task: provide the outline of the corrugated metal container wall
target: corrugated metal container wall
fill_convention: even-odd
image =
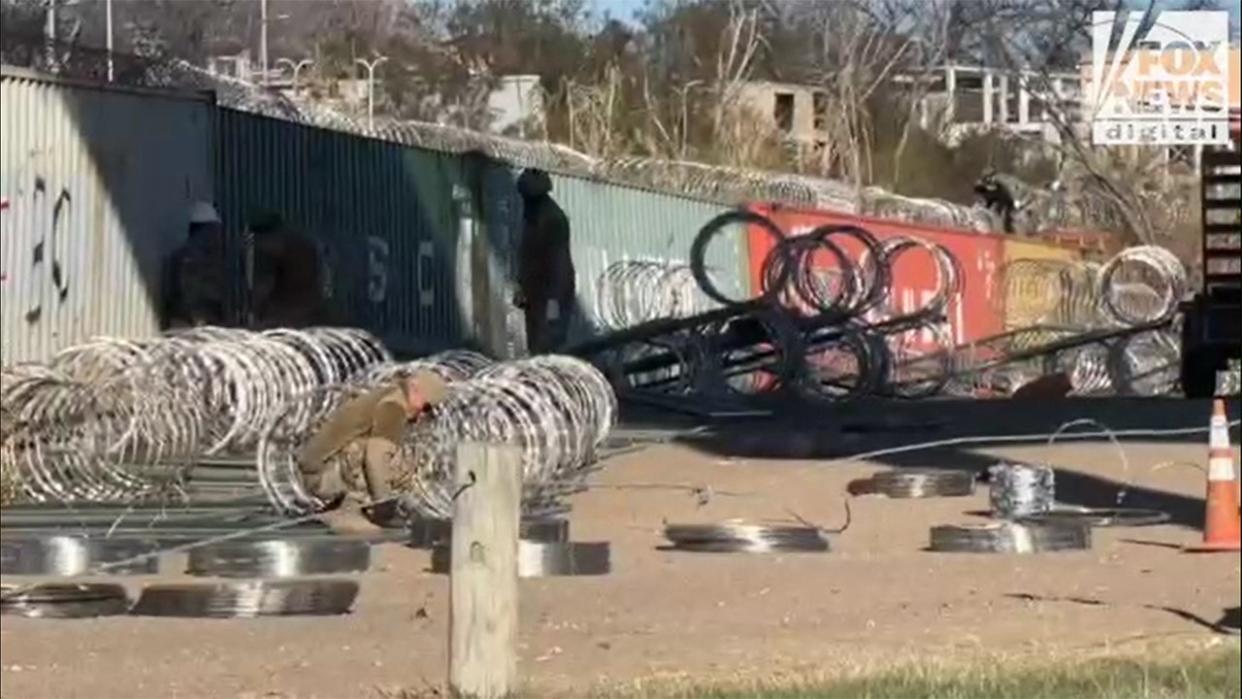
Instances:
[[[788,235],[799,235],[826,224],[854,225],[864,228],[882,240],[896,236],[912,236],[943,245],[959,260],[963,275],[961,291],[946,311],[953,341],[958,344],[977,340],[1000,332],[1002,325],[996,299],[1003,254],[1000,237],[990,235],[934,228],[906,223],[827,211],[806,210],[759,203],[750,208],[767,216]],[[894,263],[892,297],[897,310],[907,312],[921,307],[939,287],[939,275],[930,257],[923,253],[911,253]],[[760,231],[751,231],[752,283],[758,286],[764,259],[772,246],[771,238]],[[924,339],[929,344],[934,339],[928,334]]]
[[[579,306],[579,321],[571,328],[571,342],[602,332],[597,305],[598,283],[611,263],[627,260],[653,260],[686,264],[694,238],[706,222],[728,209],[719,204],[680,196],[566,175],[552,174],[553,190],[551,195],[565,212],[571,227],[571,241]],[[492,249],[515,251],[504,259],[495,261],[493,273],[501,279],[492,285],[492,294],[509,308],[517,272],[516,252],[522,226],[522,202],[515,189],[519,170],[492,166],[485,177],[488,233]],[[713,276],[724,291],[741,295],[750,289],[748,244],[744,236],[737,236],[734,244],[714,244],[709,247],[707,263],[715,270]],[[493,311],[493,322],[503,315],[511,345],[506,352],[524,346],[521,316],[511,310]]]
[[[0,194],[9,204],[0,215],[1,362],[6,363],[45,359],[57,350],[97,335],[140,337],[158,333],[161,261],[185,239],[189,204],[196,199],[211,201],[210,98],[127,90],[52,79],[5,67],[0,85]]]
[[[1073,299],[1068,298],[1087,290],[1073,286],[1084,279],[1084,275],[1073,274],[1070,267],[1084,259],[1081,252],[1069,247],[1051,245],[1032,240],[1006,238],[1002,241],[1004,257],[1002,276],[1003,291],[997,297],[1005,329],[1015,329],[1043,323],[1069,324],[1073,322]]]
[[[420,353],[460,344],[471,335],[455,292],[458,218],[451,195],[463,179],[459,157],[223,109],[217,115],[217,191],[230,241],[240,244],[249,214],[257,208],[275,209],[295,228],[315,240],[324,256],[326,279],[335,322],[373,331],[400,353]],[[240,302],[245,296],[240,286],[234,290]]]

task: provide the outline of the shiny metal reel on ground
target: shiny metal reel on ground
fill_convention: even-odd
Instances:
[[[928,470],[906,470],[902,469],[877,473],[870,479],[870,491],[893,498],[919,498],[969,496],[975,492],[976,473],[968,471]]]
[[[370,567],[371,549],[369,542],[329,536],[324,537],[225,542],[194,548],[189,552],[187,571],[189,575],[234,578],[290,578],[314,575],[364,572]]]
[[[672,543],[671,549],[698,552],[728,552],[751,553],[784,552],[820,552],[829,550],[829,543],[820,530],[812,527],[753,523],[742,521],[731,521],[715,524],[672,524],[665,527],[664,537]]]
[[[302,580],[247,581],[241,582],[153,585],[146,586],[129,614],[143,616],[224,618],[250,618],[267,616],[316,615],[339,615],[348,613],[358,595],[359,587],[355,581],[336,579],[307,579]]]
[[[569,520],[565,518],[523,518],[519,524],[519,539],[539,543],[564,543],[569,541]],[[451,543],[452,519],[422,518],[412,518],[409,523],[410,539],[409,545],[414,548],[430,548],[438,544]]]
[[[122,538],[88,538],[77,536],[50,535],[37,537],[0,537],[0,573],[7,575],[73,576],[94,572],[100,565],[109,564],[100,574],[113,575],[156,574],[159,570],[159,557],[149,557],[119,565],[114,565],[153,552],[158,546],[149,540]]]
[[[0,614],[39,618],[63,619],[121,615],[126,613],[129,608],[129,600],[123,586],[113,584],[75,583],[46,583],[32,586],[6,586],[0,593]]]
[[[611,572],[610,544],[606,542],[560,542],[554,543],[525,540],[519,540],[517,553],[518,577],[523,578],[606,575]],[[432,547],[431,567],[432,573],[445,574],[451,573],[451,545],[439,544]]]
[[[1150,526],[1168,522],[1171,518],[1169,513],[1157,510],[1134,508],[1094,508],[1071,506],[1058,504],[1048,512],[1019,517],[1015,520],[1020,523],[1041,524],[1068,524],[1092,527],[1129,527]]]
[[[989,468],[989,501],[994,517],[1009,519],[1048,512],[1053,509],[1055,497],[1055,474],[1052,468],[1040,465],[999,463]]]
[[[1091,528],[1080,524],[1033,524],[1009,522],[996,522],[983,524],[936,526],[930,530],[930,550],[940,552],[991,553],[1032,553],[1083,550],[1091,549]]]

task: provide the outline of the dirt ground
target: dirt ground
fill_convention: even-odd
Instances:
[[[520,670],[536,693],[581,691],[588,686],[672,678],[715,681],[857,671],[909,660],[1072,655],[1128,651],[1151,643],[1230,644],[1208,628],[1242,597],[1238,554],[1189,555],[1176,548],[1199,539],[1194,516],[1202,512],[1203,474],[1189,467],[1150,468],[1163,462],[1205,462],[1205,435],[1179,442],[1127,443],[1132,506],[1167,506],[1177,512],[1173,525],[1096,531],[1093,551],[1021,556],[923,552],[932,525],[975,521],[987,507],[985,488],[972,497],[925,500],[852,499],[852,526],[832,540],[833,552],[816,554],[696,554],[661,551],[663,522],[802,517],[828,528],[841,526],[845,484],[892,463],[726,458],[679,446],[652,446],[614,457],[594,481],[600,486],[574,499],[571,534],[574,540],[612,542],[613,572],[609,576],[526,580],[521,583]],[[427,572],[429,553],[391,544],[378,548],[353,613],[345,617],[242,620],[103,619],[83,622],[2,618],[2,696],[75,698],[240,696],[375,697],[380,689],[440,687],[446,675],[447,579]],[[1093,486],[1110,499],[1122,474],[1116,448],[1102,442],[972,449],[936,455],[905,454],[901,465],[943,465],[956,459],[971,468],[999,457],[1056,464],[1062,484]],[[707,504],[687,490],[651,488],[652,483],[711,487]],[[151,578],[128,578],[135,587]]]

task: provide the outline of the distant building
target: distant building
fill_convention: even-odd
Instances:
[[[811,86],[765,81],[746,82],[741,89],[741,101],[757,117],[782,134],[789,141],[802,146],[822,146],[828,137],[825,128],[829,105],[827,93]]]

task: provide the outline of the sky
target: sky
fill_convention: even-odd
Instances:
[[[636,11],[642,9],[645,0],[593,0],[596,12],[600,14],[606,12],[616,19],[631,22]],[[1238,37],[1239,27],[1242,23],[1242,6],[1235,1],[1220,3],[1227,8],[1231,15],[1234,38]],[[1156,6],[1175,6],[1180,3],[1176,0],[1157,0]],[[1147,3],[1143,0],[1131,0],[1131,4],[1140,9],[1146,7]],[[822,2],[831,0],[802,0],[808,2]]]

